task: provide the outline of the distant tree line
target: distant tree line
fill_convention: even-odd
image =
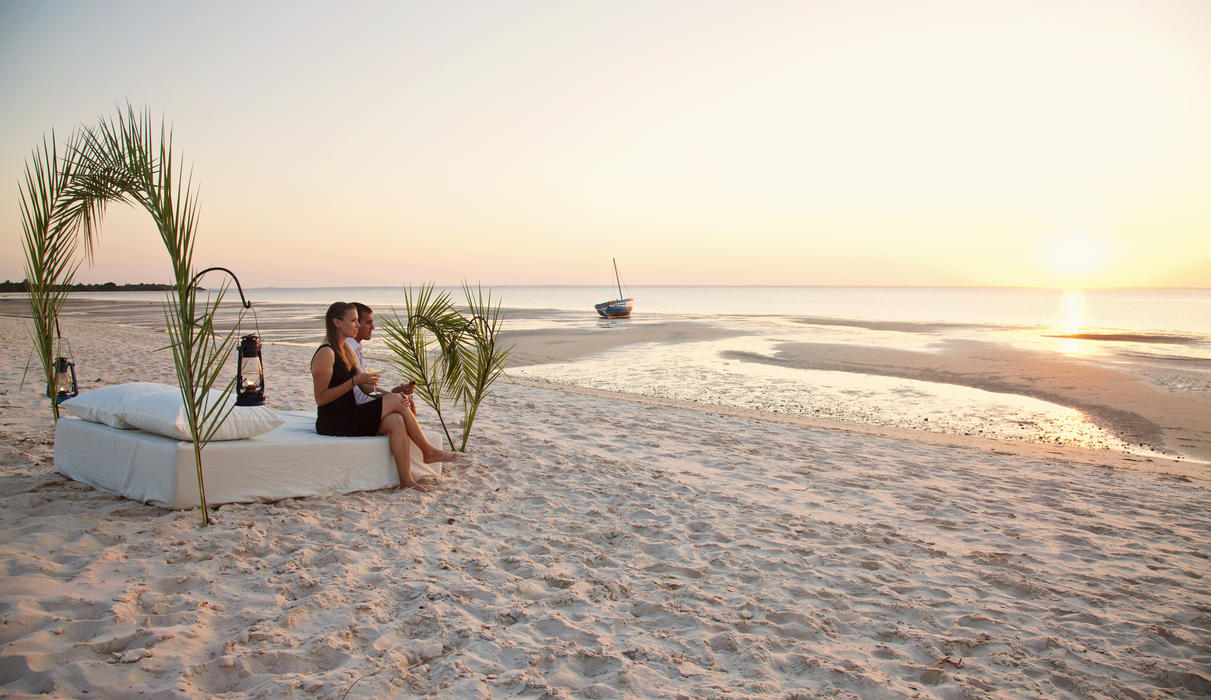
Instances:
[[[73,291],[165,291],[175,288],[166,284],[144,283],[135,283],[117,284],[113,282],[87,284],[83,283],[72,284],[67,288]],[[0,284],[0,292],[13,293],[22,293],[27,292],[26,280],[15,282],[6,280]]]

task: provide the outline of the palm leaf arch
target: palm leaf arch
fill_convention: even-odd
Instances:
[[[56,322],[79,262],[72,259],[81,241],[87,261],[93,260],[100,237],[100,225],[109,203],[124,202],[145,210],[153,219],[169,257],[173,272],[174,287],[167,295],[164,310],[177,379],[192,436],[203,526],[209,523],[200,453],[233,408],[228,398],[235,380],[228,381],[219,402],[207,401],[234,343],[233,330],[221,335],[215,332],[215,316],[227,285],[199,302],[193,264],[198,218],[198,200],[191,173],[187,175],[175,162],[172,131],[161,118],[158,131],[148,109],[138,113],[129,103],[109,119],[102,118],[93,126],[83,126],[69,139],[64,157],[58,158],[56,147],[44,143],[42,153],[35,152],[22,191],[22,211],[26,237],[27,279],[40,291],[30,296],[37,348],[49,379],[48,349],[55,344],[49,333]]]

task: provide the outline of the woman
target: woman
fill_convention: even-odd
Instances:
[[[330,306],[325,316],[326,342],[317,349],[311,363],[317,409],[316,431],[323,435],[352,436],[385,435],[389,437],[391,451],[396,464],[401,488],[413,488],[423,492],[429,490],[411,478],[409,438],[420,447],[425,463],[455,461],[461,457],[457,453],[436,448],[426,439],[421,428],[400,394],[391,393],[364,404],[356,404],[353,391],[355,384],[372,390],[379,376],[363,372],[345,339],[356,335],[358,324],[357,311],[351,303],[337,302]]]

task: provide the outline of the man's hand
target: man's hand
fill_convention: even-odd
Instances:
[[[398,386],[392,389],[392,393],[397,393],[402,395],[405,401],[405,405],[409,407],[415,414],[415,405],[413,395],[415,385],[414,381],[404,385]]]

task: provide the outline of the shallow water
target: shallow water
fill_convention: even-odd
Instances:
[[[782,339],[758,336],[745,336],[717,341],[675,344],[644,343],[600,353],[576,362],[526,366],[510,369],[510,375],[571,385],[783,414],[798,415],[944,433],[1077,446],[1153,455],[1154,451],[1129,444],[1092,422],[1080,411],[1030,397],[947,384],[859,373],[790,368],[723,358],[726,352],[749,352],[772,356]]]
[[[506,330],[570,330],[603,335],[625,326],[681,321],[706,324],[738,334],[728,339],[697,343],[647,343],[617,348],[564,363],[511,368],[509,374],[574,385],[750,409],[943,432],[1141,452],[1145,449],[1122,441],[1078,411],[1034,398],[951,385],[858,373],[799,369],[734,359],[728,352],[775,356],[779,343],[822,343],[933,352],[953,340],[984,341],[1071,358],[1136,374],[1169,391],[1211,399],[1211,290],[1104,290],[1100,291],[999,289],[748,287],[644,287],[625,290],[637,299],[634,318],[608,321],[594,316],[592,304],[608,296],[608,289],[593,287],[500,287],[491,291],[503,305]],[[240,324],[240,333],[258,332],[266,344],[313,345],[320,343],[323,311],[333,299],[361,300],[375,307],[379,325],[404,304],[400,288],[245,289],[255,308]],[[161,293],[82,293],[71,296],[76,313],[120,309],[120,322],[162,329]],[[233,294],[223,313],[234,324],[238,305]],[[382,353],[381,332],[366,348],[371,355]],[[456,301],[462,290],[447,289]]]

